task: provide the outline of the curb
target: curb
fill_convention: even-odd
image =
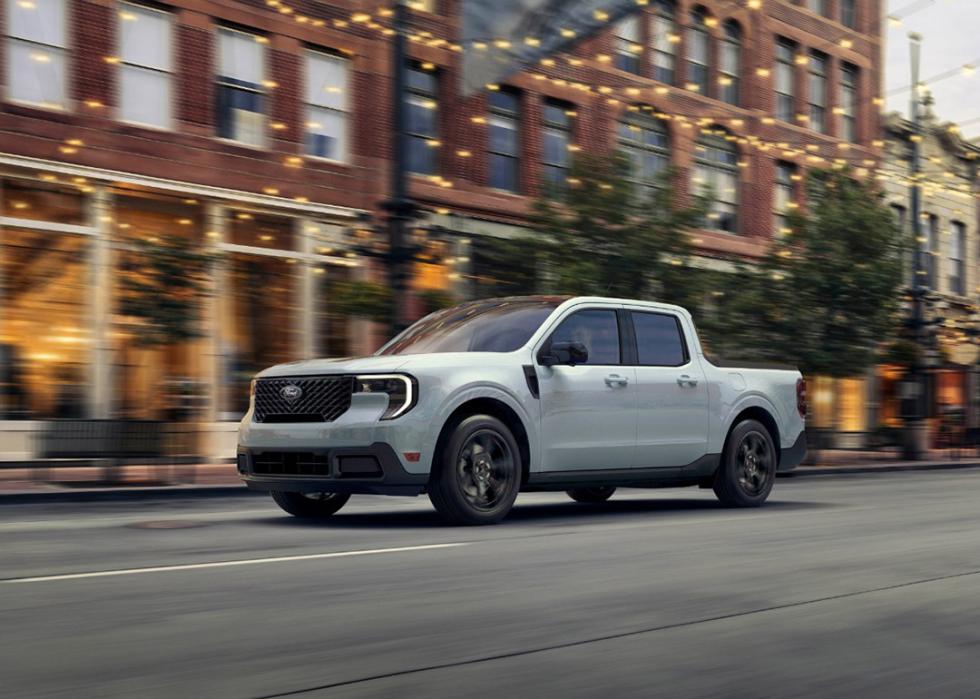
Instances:
[[[815,476],[855,475],[879,473],[894,473],[923,471],[958,470],[980,468],[980,461],[976,460],[925,462],[900,464],[884,464],[876,466],[853,466],[801,467],[789,472],[776,474],[781,478],[805,478]]]
[[[28,490],[0,492],[0,504],[30,504],[56,502],[83,503],[89,502],[142,501],[158,499],[200,499],[226,497],[248,497],[265,496],[262,492],[251,490],[242,485],[204,486],[183,485],[179,486],[136,487],[42,490]],[[778,474],[779,478],[802,478],[924,471],[957,470],[980,468],[980,460],[964,461],[925,462],[906,464],[887,464],[876,466],[853,466],[799,467],[794,471]]]
[[[191,485],[154,487],[82,489],[38,490],[26,490],[6,492],[0,492],[0,506],[7,504],[28,504],[62,502],[75,503],[126,501],[145,501],[161,499],[198,499],[245,496],[263,496],[267,494],[258,491],[250,490],[243,484],[224,486],[197,486]]]

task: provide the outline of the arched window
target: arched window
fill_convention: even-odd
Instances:
[[[645,199],[649,197],[652,189],[662,186],[661,175],[668,169],[670,162],[669,141],[667,131],[662,121],[649,113],[644,113],[648,106],[629,113],[620,121],[618,140],[620,149],[629,159],[631,166],[629,178],[638,197]]]
[[[707,27],[707,15],[705,9],[697,6],[691,13],[687,33],[687,59],[688,69],[687,73],[688,87],[704,95],[709,95],[710,36]]]
[[[720,97],[724,102],[738,106],[740,98],[741,46],[741,30],[738,23],[730,20],[724,24],[724,38],[721,46],[719,79],[720,91]]]
[[[650,18],[650,42],[652,73],[653,79],[669,85],[675,84],[675,66],[676,46],[679,40],[675,20],[674,3],[670,0],[656,0]]]
[[[702,135],[697,142],[693,175],[693,189],[700,194],[710,194],[712,199],[706,223],[707,228],[734,233],[738,231],[737,221],[738,203],[738,152],[727,131],[723,129],[715,129]]]

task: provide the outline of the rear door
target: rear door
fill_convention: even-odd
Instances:
[[[693,351],[689,333],[693,332],[679,315],[666,311],[644,311],[633,309],[628,311],[631,333],[636,342],[634,359],[637,382],[637,445],[633,463],[638,468],[678,467],[690,464],[706,454],[708,441],[708,393],[704,373]]]
[[[633,464],[636,433],[636,373],[634,367],[624,366],[625,329],[621,325],[621,314],[613,307],[574,308],[559,321],[555,328],[535,350],[535,356],[552,342],[583,342],[590,353],[586,364],[571,366],[536,367],[540,387],[542,471],[558,471],[630,468]]]

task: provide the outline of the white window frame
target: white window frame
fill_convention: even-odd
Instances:
[[[117,9],[116,55],[119,59],[116,87],[117,96],[116,105],[116,117],[119,122],[144,128],[165,131],[172,131],[174,126],[175,106],[174,82],[176,59],[176,53],[173,12],[168,11],[126,0],[120,0],[116,3]],[[158,13],[167,17],[169,37],[169,70],[165,71],[138,64],[125,63],[122,52],[121,35],[120,25],[126,21],[121,15],[127,7],[136,8],[143,11]],[[123,118],[121,114],[121,77],[123,69],[128,66],[166,75],[168,80],[169,92],[169,99],[167,105],[166,124],[162,126]]]
[[[311,58],[315,56],[342,62],[344,66],[345,78],[345,88],[342,93],[343,106],[339,108],[309,102],[305,92],[306,80],[303,81],[303,105],[304,109],[303,118],[303,146],[304,156],[313,159],[333,163],[348,164],[351,160],[351,106],[353,102],[350,97],[352,70],[352,60],[322,49],[306,48],[304,52],[304,79],[308,73]],[[309,152],[306,139],[310,133],[309,129],[310,115],[313,109],[325,110],[340,115],[344,123],[344,139],[339,148],[341,158],[333,158],[317,155]]]
[[[60,7],[60,26],[61,44],[49,44],[13,34],[11,28],[13,23],[11,16],[16,0],[7,0],[6,4],[7,8],[3,18],[4,24],[3,38],[5,43],[3,55],[4,61],[3,91],[5,100],[12,103],[25,105],[35,108],[62,113],[71,111],[71,102],[68,92],[70,69],[70,57],[67,14],[69,7],[69,0],[57,0]],[[12,69],[12,48],[15,44],[26,45],[60,56],[62,63],[62,81],[59,87],[60,103],[46,103],[17,98],[13,95],[10,86],[9,73]]]
[[[213,75],[215,89],[215,106],[217,102],[217,93],[221,86],[226,86],[241,90],[248,90],[240,86],[221,82],[220,47],[222,33],[235,33],[250,37],[261,45],[262,68],[261,72],[262,78],[259,84],[261,89],[250,90],[260,95],[263,100],[263,126],[260,144],[254,144],[232,138],[215,135],[216,140],[242,147],[258,150],[267,150],[269,145],[269,115],[267,111],[268,90],[264,84],[268,79],[268,53],[263,43],[258,41],[262,34],[226,26],[220,25],[216,27]],[[219,125],[217,121],[218,115],[214,109],[215,128],[216,132]]]

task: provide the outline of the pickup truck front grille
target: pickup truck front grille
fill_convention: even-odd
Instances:
[[[350,408],[354,380],[352,376],[327,376],[323,377],[288,377],[261,379],[256,382],[254,401],[255,405],[253,419],[259,423],[333,422]]]

